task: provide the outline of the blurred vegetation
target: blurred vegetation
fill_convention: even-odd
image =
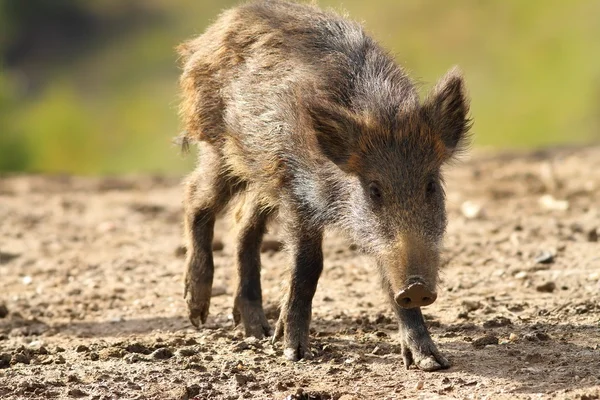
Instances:
[[[0,0],[0,171],[22,171],[100,173],[182,171],[190,167],[194,157],[183,159],[170,141],[178,132],[177,101],[177,65],[174,47],[183,40],[199,33],[224,9],[237,2],[218,0],[26,0]],[[560,0],[504,1],[458,0],[447,2],[432,0],[343,0],[320,0],[322,6],[344,7],[353,18],[363,21],[369,31],[397,56],[398,60],[422,83],[424,93],[451,65],[458,64],[463,68],[470,89],[476,145],[517,148],[587,142],[600,139],[600,2],[593,0],[564,1]]]

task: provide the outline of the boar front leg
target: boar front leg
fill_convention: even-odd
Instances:
[[[296,361],[302,358],[309,359],[313,357],[309,345],[309,331],[313,298],[316,291],[318,280],[323,268],[322,238],[324,232],[300,228],[299,231],[293,232],[294,236],[288,242],[290,253],[292,257],[292,270],[288,292],[283,302],[280,315],[276,327],[273,339],[274,341],[284,336],[284,356],[291,361]]]
[[[440,353],[433,341],[428,331],[420,307],[406,309],[399,307],[394,300],[394,295],[390,288],[388,291],[395,312],[399,321],[399,332],[401,343],[403,360],[407,369],[413,364],[419,369],[426,371],[432,371],[449,368],[451,363]]]

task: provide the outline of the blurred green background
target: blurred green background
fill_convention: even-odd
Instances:
[[[21,171],[89,174],[151,172],[180,172],[190,167],[194,157],[183,158],[170,142],[180,129],[177,114],[178,93],[177,84],[178,70],[174,48],[178,43],[201,32],[221,11],[237,2],[221,0],[0,0],[0,171]],[[345,9],[353,18],[364,22],[370,33],[389,49],[422,85],[424,93],[451,65],[458,64],[464,70],[472,99],[475,145],[503,148],[528,148],[571,143],[587,143],[600,138],[600,0],[512,0],[494,1],[472,0],[441,1],[437,0],[320,0],[319,5]]]

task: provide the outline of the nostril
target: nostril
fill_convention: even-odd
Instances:
[[[402,307],[402,305],[406,306],[410,304],[411,303],[411,299],[408,297],[403,297],[405,298],[401,298],[399,302]]]

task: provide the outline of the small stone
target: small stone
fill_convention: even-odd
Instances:
[[[536,289],[539,292],[547,293],[551,293],[556,289],[556,285],[554,282],[550,281],[536,287]]]
[[[83,345],[78,345],[75,350],[79,353],[84,352],[89,352],[90,349],[87,346]]]
[[[261,251],[262,253],[269,252],[280,252],[283,247],[283,245],[281,241],[275,240],[264,240],[262,243],[261,247]]]
[[[14,364],[19,363],[26,364],[30,364],[31,360],[31,356],[25,352],[21,351],[16,353],[12,356],[12,363]]]
[[[535,363],[541,362],[543,359],[542,355],[539,353],[533,353],[531,354],[527,354],[524,359],[526,362]]]
[[[0,353],[0,369],[3,369],[11,367],[10,366],[11,361],[12,357],[11,354],[7,353]]]
[[[551,194],[545,194],[539,198],[539,205],[548,210],[555,211],[564,211],[568,210],[569,206],[569,202],[565,200],[558,200],[554,198]]]
[[[224,249],[224,244],[222,240],[218,239],[214,239],[212,245],[212,250],[216,252],[221,251]]]
[[[479,218],[483,216],[483,209],[481,205],[472,201],[466,201],[461,204],[460,209],[465,218],[470,219],[475,219]]]
[[[9,315],[9,311],[6,305],[4,304],[0,304],[0,318],[4,318]]]
[[[146,360],[145,356],[138,353],[131,353],[126,355],[123,358],[126,362],[131,364],[143,361],[147,361]]]
[[[162,360],[171,358],[173,356],[173,352],[168,348],[164,347],[156,350],[152,353],[151,352],[151,357],[155,359],[159,359]]]
[[[68,390],[68,394],[70,397],[74,397],[78,398],[87,396],[88,394],[82,390],[77,388],[73,388]]]
[[[588,230],[587,238],[589,242],[598,242],[599,236],[597,228],[594,228],[589,231]]]
[[[59,353],[60,352],[64,352],[65,350],[64,348],[60,346],[56,346],[55,351],[55,352]]]
[[[512,342],[516,342],[519,338],[519,336],[518,335],[514,333],[510,333],[509,337],[509,341]]]
[[[248,378],[245,375],[237,373],[235,374],[234,375],[234,379],[237,385],[240,386],[244,386],[248,382]]]
[[[187,250],[186,246],[182,245],[175,247],[174,253],[175,257],[180,258],[182,258],[186,256]]]
[[[472,341],[472,345],[476,348],[483,348],[488,345],[498,345],[499,341],[498,337],[491,335],[487,335],[480,338],[476,339]]]
[[[462,305],[466,310],[468,312],[476,311],[482,307],[482,304],[478,301],[464,300],[462,303]]]
[[[528,273],[524,271],[521,271],[517,273],[513,276],[517,279],[522,280],[528,278]]]
[[[125,353],[123,349],[111,347],[110,348],[106,348],[101,350],[99,353],[100,358],[104,360],[110,358],[121,358],[123,357]]]
[[[523,336],[524,339],[528,341],[535,342],[542,341],[546,341],[550,340],[550,336],[547,334],[543,332],[535,332],[531,333],[528,333]]]
[[[550,264],[554,262],[554,256],[551,252],[544,250],[538,254],[534,260],[536,264]]]
[[[415,388],[417,390],[422,390],[424,386],[424,381],[420,380],[419,380],[416,385]]]
[[[89,352],[89,356],[90,360],[95,361],[97,361],[99,358],[99,354],[95,352],[91,352],[90,354]]]
[[[41,346],[37,349],[36,353],[42,355],[48,355],[49,353],[49,352],[46,347],[42,346]]]
[[[227,291],[225,287],[224,286],[214,285],[211,292],[211,297],[215,297],[227,294]]]
[[[198,351],[196,349],[192,348],[184,348],[177,350],[176,355],[179,357],[190,357],[196,354],[197,354]]]
[[[244,350],[248,349],[250,346],[247,342],[243,341],[242,341],[238,343],[233,347],[233,352],[241,352]]]
[[[144,345],[138,342],[128,344],[125,348],[125,350],[131,353],[145,354],[149,354],[152,352],[151,349]]]
[[[383,344],[379,344],[381,345],[377,345],[371,353],[375,355],[383,355],[390,354],[391,350],[390,346]]]
[[[550,336],[544,332],[536,332],[535,334],[538,340],[543,341],[548,341],[550,340]]]
[[[486,328],[492,328],[501,327],[505,326],[512,325],[512,321],[509,319],[505,317],[501,316],[498,316],[490,320],[488,320],[483,323],[483,327]]]
[[[54,363],[57,364],[65,364],[66,362],[65,358],[61,355],[60,354],[55,358]]]

